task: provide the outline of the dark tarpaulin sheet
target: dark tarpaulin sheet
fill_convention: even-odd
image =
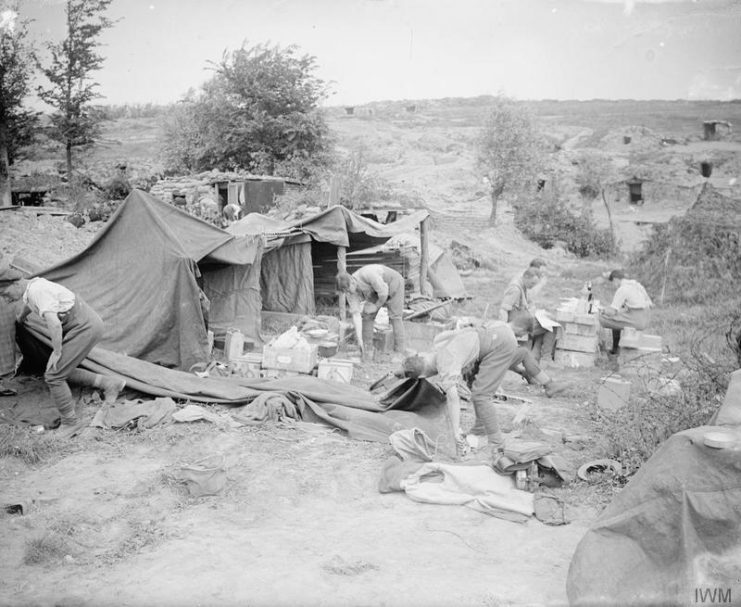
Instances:
[[[402,380],[386,393],[378,397],[359,387],[303,375],[271,380],[253,380],[236,377],[221,378],[215,377],[202,378],[180,370],[167,369],[151,363],[95,347],[80,366],[96,373],[125,378],[128,387],[146,394],[199,402],[240,406],[246,405],[267,392],[281,393],[298,406],[298,410],[304,412],[305,421],[321,421],[346,431],[351,438],[373,441],[385,442],[390,434],[400,429],[418,427],[427,433],[431,440],[449,450],[445,398],[440,391],[425,380]],[[41,324],[31,323],[28,328],[36,346],[41,345],[41,349],[24,349],[24,356],[33,356],[36,368],[45,366],[44,354],[48,358],[50,340]]]
[[[714,449],[704,445],[704,434],[722,427],[706,426],[681,432],[670,437],[639,471],[592,525],[577,547],[568,572],[567,591],[570,604],[582,606],[609,605],[686,605],[710,602],[710,596],[733,599],[724,603],[738,605],[741,598],[741,449]]]
[[[314,281],[312,261],[311,242],[306,242],[293,245],[286,245],[268,252],[263,256],[261,266],[260,285],[263,309],[271,311],[313,315],[316,309],[314,295]]]
[[[166,366],[188,369],[194,364],[208,359],[208,339],[199,300],[198,263],[233,264],[233,271],[244,275],[238,282],[243,284],[254,262],[258,264],[261,251],[260,240],[254,237],[237,238],[141,191],[134,190],[83,252],[41,273],[43,277],[62,284],[82,297],[103,319],[105,330],[101,347]],[[259,297],[248,300],[233,297],[229,302],[215,302],[211,292],[212,304],[233,311],[239,303],[238,316],[252,318],[259,317]],[[257,289],[258,276],[255,271],[251,277]],[[228,324],[228,320],[219,319],[219,323]]]

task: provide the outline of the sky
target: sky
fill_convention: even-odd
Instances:
[[[257,43],[298,46],[301,52],[316,57],[316,76],[328,82],[332,93],[324,103],[328,106],[356,105],[383,100],[411,100],[503,94],[521,100],[550,99],[741,99],[741,0],[114,0],[106,15],[118,21],[100,37],[105,64],[95,75],[105,104],[174,102],[212,76],[208,61],[218,61],[224,52]],[[62,40],[65,26],[64,0],[20,0],[20,16],[33,19],[29,31],[42,48],[45,40]]]

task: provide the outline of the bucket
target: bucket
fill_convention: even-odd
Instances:
[[[244,336],[239,329],[233,328],[227,329],[224,348],[224,354],[226,361],[232,361],[242,356],[244,348]]]
[[[317,373],[318,378],[343,383],[350,383],[353,375],[353,362],[349,360],[339,359],[324,359],[319,361]]]

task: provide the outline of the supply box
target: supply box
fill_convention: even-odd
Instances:
[[[345,383],[350,383],[353,375],[353,362],[349,360],[331,358],[333,359],[323,359],[319,361],[317,372],[318,378]]]
[[[271,344],[266,344],[263,349],[262,360],[262,366],[266,369],[275,369],[293,371],[306,374],[310,373],[317,364],[318,352],[317,344],[309,344],[305,342],[301,345],[293,348],[284,348],[276,347]]]
[[[231,361],[234,373],[246,378],[261,378],[261,373],[262,355],[259,353],[248,353],[236,358]]]

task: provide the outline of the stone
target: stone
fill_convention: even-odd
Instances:
[[[629,402],[631,387],[631,382],[618,377],[610,377],[602,378],[597,399],[597,403],[600,408],[614,411],[624,406]]]

